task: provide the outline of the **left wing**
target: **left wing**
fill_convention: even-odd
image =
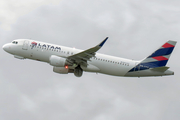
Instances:
[[[81,52],[68,57],[67,58],[68,61],[72,61],[77,64],[84,63],[88,64],[87,63],[87,61],[91,61],[89,59],[92,57],[94,57],[96,52],[103,46],[106,41],[107,41],[108,37],[106,37],[101,43],[96,46]]]

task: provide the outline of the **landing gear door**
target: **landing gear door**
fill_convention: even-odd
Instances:
[[[23,44],[22,50],[23,49],[24,50],[28,50],[29,41],[27,40],[25,40]]]

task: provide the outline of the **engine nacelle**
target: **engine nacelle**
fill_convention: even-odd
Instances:
[[[59,73],[62,74],[68,74],[69,72],[69,70],[63,67],[53,67],[53,72]]]
[[[57,67],[64,67],[66,62],[66,59],[64,58],[53,55],[49,58],[49,61],[50,65]]]

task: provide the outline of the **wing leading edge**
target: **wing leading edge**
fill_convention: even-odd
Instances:
[[[103,46],[106,41],[107,41],[108,37],[106,37],[103,41],[94,47],[91,48],[81,52],[68,57],[67,58],[68,60],[72,60],[76,63],[78,64],[83,63],[87,63],[87,61],[90,61],[90,58],[94,57],[97,51]]]

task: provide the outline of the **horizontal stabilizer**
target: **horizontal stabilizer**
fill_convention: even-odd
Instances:
[[[162,72],[164,72],[168,69],[170,68],[168,67],[164,66],[162,67],[150,68],[150,70]]]

